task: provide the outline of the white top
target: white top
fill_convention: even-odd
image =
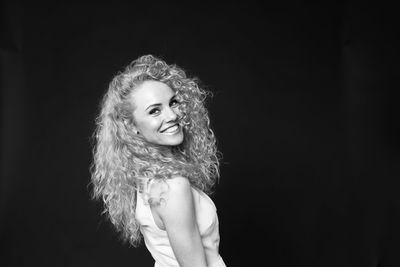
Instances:
[[[143,193],[138,193],[136,209],[136,218],[140,225],[140,230],[144,237],[145,244],[147,248],[152,255],[155,261],[155,267],[179,267],[168,238],[166,231],[159,228],[156,224],[153,217],[150,206],[144,199]],[[219,225],[216,207],[210,197],[202,191],[192,188],[194,200],[195,212],[199,230],[201,237],[208,265],[208,267],[226,267],[224,262],[218,251],[220,238],[219,235]]]

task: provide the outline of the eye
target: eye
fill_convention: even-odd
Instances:
[[[170,103],[171,108],[172,107],[175,107],[180,104],[178,100],[176,99],[172,99]]]
[[[160,109],[158,108],[154,108],[150,110],[149,113],[151,115],[158,115],[160,113]]]

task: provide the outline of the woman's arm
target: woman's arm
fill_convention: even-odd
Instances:
[[[158,206],[154,207],[154,211],[158,214],[161,219],[168,234],[169,240],[177,260],[181,267],[205,267],[207,266],[205,254],[198,228],[192,191],[190,183],[185,177],[176,177],[167,180],[168,187],[167,191],[163,194],[163,200]]]

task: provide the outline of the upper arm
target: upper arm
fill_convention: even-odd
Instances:
[[[168,188],[164,195],[163,200],[155,209],[163,222],[168,235],[171,246],[181,267],[188,266],[206,266],[206,260],[196,218],[195,208],[191,186],[189,181],[183,177],[176,177],[171,179],[167,180]]]

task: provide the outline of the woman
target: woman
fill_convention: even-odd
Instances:
[[[102,102],[101,112],[97,120],[96,141],[92,171],[92,181],[95,197],[104,200],[105,212],[118,231],[133,245],[138,245],[142,236],[148,249],[155,260],[155,266],[225,266],[218,250],[219,242],[218,219],[214,202],[207,196],[219,175],[219,163],[215,137],[210,127],[209,116],[203,104],[208,93],[199,87],[196,79],[187,77],[184,71],[176,65],[169,65],[162,60],[151,55],[145,55],[130,63],[124,71],[114,77]]]

